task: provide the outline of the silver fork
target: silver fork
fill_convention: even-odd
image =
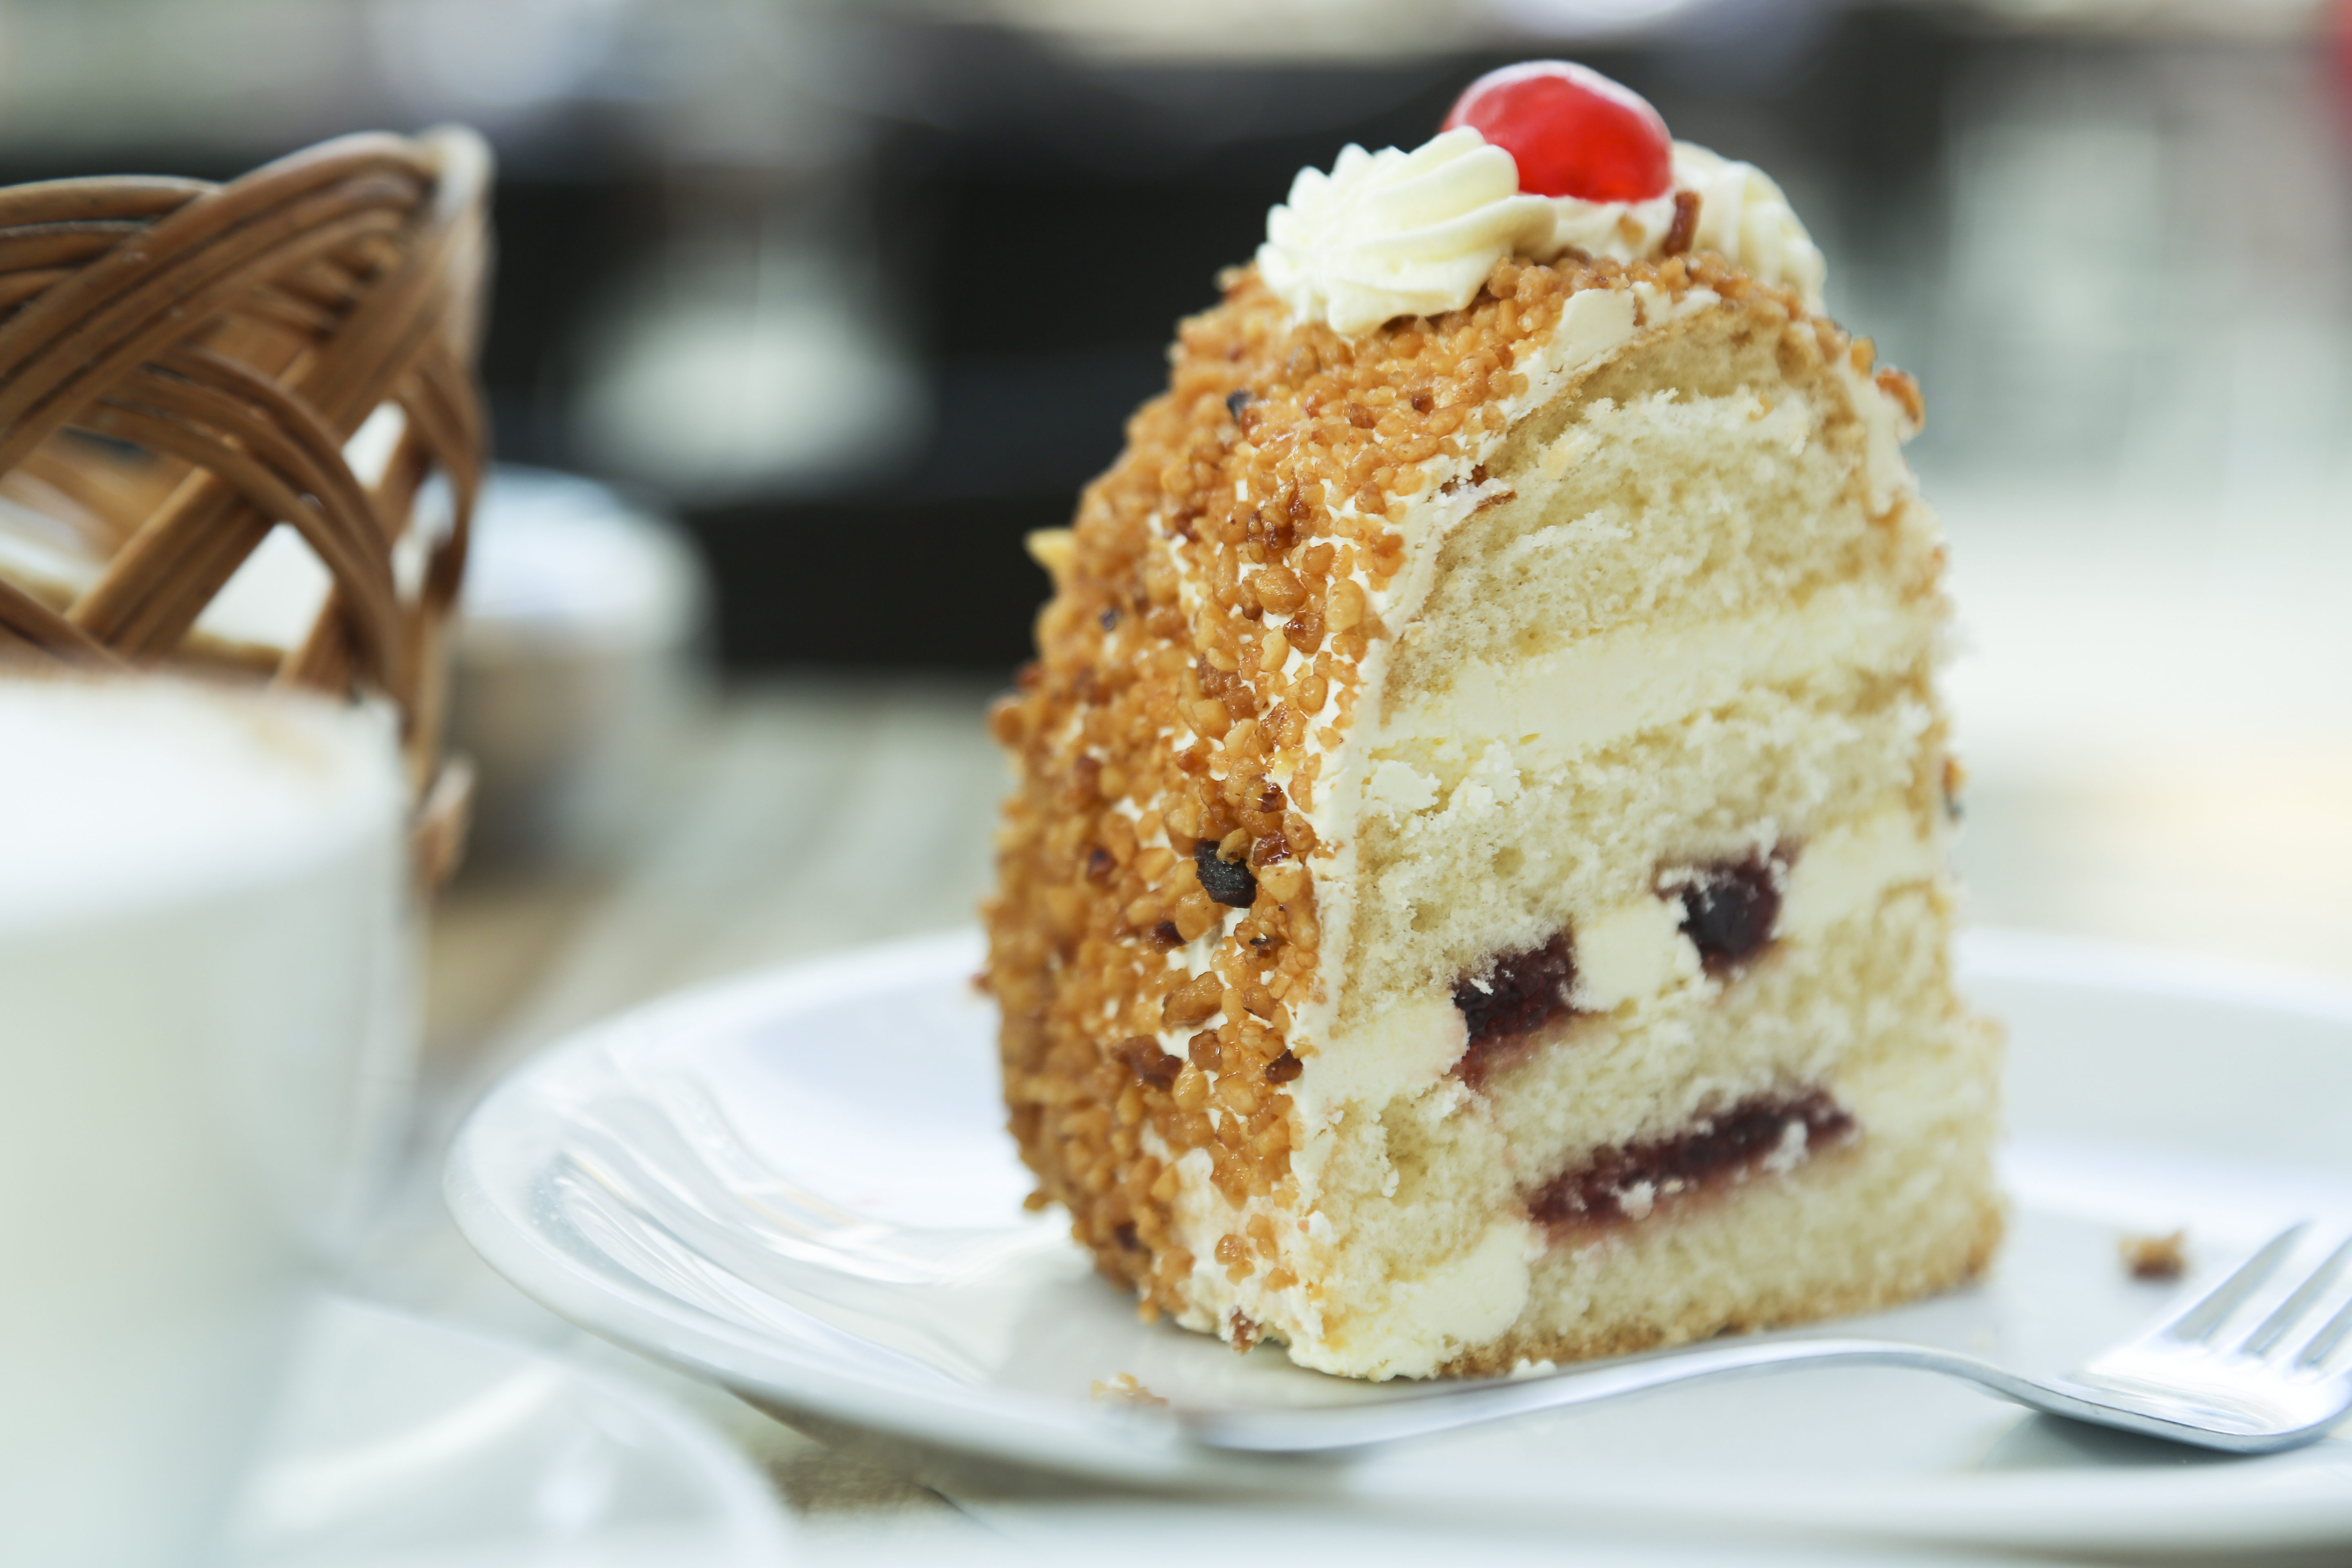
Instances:
[[[1538,1411],[1574,1407],[1702,1380],[1833,1364],[1905,1367],[1958,1376],[1998,1395],[2046,1413],[2228,1452],[2263,1454],[2311,1442],[2352,1408],[2352,1235],[2307,1222],[2279,1234],[2220,1281],[2185,1297],[2147,1331],[2108,1351],[2070,1377],[2032,1380],[1972,1356],[1929,1346],[1859,1339],[1806,1339],[1722,1343],[1537,1377],[1438,1386],[1355,1405],[1285,1409],[1176,1409],[1174,1415],[1192,1440],[1217,1449],[1260,1453],[1335,1451],[1416,1437]]]

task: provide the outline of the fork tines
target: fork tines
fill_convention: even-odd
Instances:
[[[2322,1368],[2352,1337],[2352,1231],[2306,1221],[2278,1235],[2151,1336],[2225,1353],[2249,1356],[2296,1370]]]

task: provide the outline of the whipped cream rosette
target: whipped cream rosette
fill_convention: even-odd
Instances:
[[[1353,143],[1342,150],[1328,175],[1310,167],[1299,172],[1286,205],[1273,207],[1257,260],[1265,280],[1299,315],[1326,321],[1341,332],[1357,333],[1401,314],[1431,314],[1457,308],[1475,294],[1496,262],[1515,251],[1549,251],[1555,221],[1549,202],[1519,194],[1517,168],[1510,154],[1471,129],[1444,132],[1409,154],[1391,147],[1371,154]]]

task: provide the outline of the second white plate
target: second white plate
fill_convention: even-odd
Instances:
[[[1498,1519],[1789,1528],[2027,1546],[2126,1549],[2352,1542],[2352,1442],[2340,1436],[2288,1455],[2234,1460],[2043,1419],[1922,1374],[1853,1369],[1685,1389],[1617,1406],[1538,1417],[1346,1458],[1267,1462],[1199,1449],[1155,1412],[1091,1398],[1092,1384],[1124,1373],[1177,1403],[1377,1401],[1393,1393],[1295,1369],[1271,1347],[1241,1358],[1211,1339],[1138,1322],[1130,1301],[1094,1276],[1055,1217],[1022,1214],[1028,1182],[1001,1126],[991,1009],[971,991],[978,939],[961,934],[862,952],[695,991],[599,1026],[528,1063],[479,1107],[453,1150],[446,1189],[461,1226],[491,1263],[542,1302],[584,1326],[823,1430],[865,1435],[934,1477],[1014,1468],[1138,1485]],[[1969,988],[2011,1026],[2011,1237],[1991,1279],[1969,1291],[1826,1329],[1948,1344],[2029,1371],[2063,1371],[2151,1317],[2167,1293],[2125,1279],[2114,1246],[2119,1231],[2188,1229],[2198,1267],[2222,1266],[2294,1217],[2352,1214],[2352,999],[2052,939],[1990,934],[1967,949]]]
[[[304,1314],[268,1442],[240,1500],[228,1558],[239,1568],[551,1568],[557,1563],[611,1568],[783,1568],[804,1560],[779,1500],[759,1469],[701,1421],[653,1394],[549,1354],[460,1327],[338,1297],[320,1298]]]

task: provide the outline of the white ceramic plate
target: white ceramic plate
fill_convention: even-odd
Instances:
[[[240,1568],[549,1568],[557,1563],[605,1568],[779,1568],[803,1555],[791,1550],[791,1526],[769,1485],[746,1458],[696,1418],[647,1393],[498,1339],[346,1300],[325,1299],[308,1314],[265,1452],[239,1502],[230,1558]]]
[[[950,1486],[1042,1471],[1147,1487],[1503,1520],[1839,1531],[1918,1540],[2103,1549],[2352,1542],[2352,1443],[2342,1435],[2285,1456],[2238,1460],[2043,1419],[1922,1373],[1832,1370],[1676,1391],[1615,1406],[1538,1417],[1341,1459],[1254,1460],[1196,1449],[1154,1413],[1090,1400],[1090,1384],[1125,1372],[1177,1403],[1376,1401],[1384,1390],[1297,1370],[1269,1346],[1243,1358],[1206,1337],[1138,1323],[1131,1302],[1094,1276],[1055,1217],[1022,1214],[1028,1184],[1000,1123],[991,1009],[970,988],[979,942],[961,934],[862,952],[695,991],[611,1021],[535,1058],[480,1105],[453,1151],[446,1187],[460,1226],[493,1265],[549,1307],[619,1342],[718,1382],[809,1428],[865,1440]],[[2168,1293],[2125,1279],[2115,1247],[2120,1231],[2188,1229],[2197,1268],[2222,1267],[2294,1217],[2352,1214],[2352,997],[2256,976],[2042,938],[1990,933],[1966,950],[1970,992],[2011,1026],[2011,1237],[1991,1279],[1975,1289],[1831,1330],[1907,1338],[1988,1353],[2027,1371],[2062,1371],[2147,1321]]]

